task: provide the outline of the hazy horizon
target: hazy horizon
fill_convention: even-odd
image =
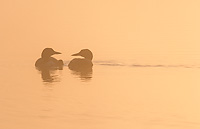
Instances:
[[[196,0],[95,0],[17,0],[0,0],[0,41],[1,45],[0,58],[0,73],[1,77],[0,86],[0,129],[7,129],[107,129],[200,129],[200,87],[200,83],[199,79],[200,73],[200,40],[199,36],[200,32],[200,1]],[[93,54],[93,60],[88,62],[92,67],[87,70],[83,69],[82,72],[70,70],[67,65],[74,57],[70,56],[84,48],[90,49]],[[43,60],[36,64],[45,68],[38,70],[35,67],[36,60],[41,57],[42,49],[49,47],[63,54],[53,55],[56,59],[62,59],[66,65],[57,69],[49,69],[45,67]],[[46,65],[62,65],[62,61],[59,62],[54,60]],[[49,49],[51,53],[55,51]],[[91,59],[91,55],[87,59]]]
[[[83,48],[88,48],[94,51],[95,55],[95,59],[126,59],[141,60],[145,63],[145,60],[160,60],[168,62],[178,61],[182,62],[184,59],[198,62],[200,54],[199,36],[200,24],[199,26],[200,18],[198,15],[200,2],[195,0],[191,1],[186,0],[164,1],[155,0],[151,1],[138,1],[134,0],[116,1],[114,2],[110,0],[96,1],[89,0],[85,1],[67,1],[63,0],[57,1],[49,1],[45,0],[41,1],[20,0],[22,1],[2,0],[0,6],[1,19],[0,23],[1,29],[0,33],[1,35],[0,41],[2,44],[0,55],[1,59],[10,58],[10,59],[17,58],[21,59],[25,54],[31,58],[37,59],[41,52],[46,47],[51,47],[62,52],[61,58],[68,60],[71,59],[70,55],[75,52]],[[12,56],[14,52],[15,57]]]

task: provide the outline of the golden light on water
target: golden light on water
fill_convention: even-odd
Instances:
[[[146,128],[153,129],[157,128],[196,129],[200,127],[199,97],[200,55],[200,40],[199,36],[200,32],[200,1],[196,0],[170,0],[166,1],[156,0],[103,0],[99,1],[89,0],[82,1],[56,0],[22,0],[18,1],[14,0],[2,0],[0,3],[0,41],[1,45],[0,58],[0,73],[2,81],[0,81],[1,88],[0,93],[0,128],[4,129],[33,128],[41,129],[45,127],[49,129],[54,128],[63,129],[68,128],[101,129],[110,128],[108,129],[137,128]],[[69,70],[67,65],[74,57],[70,56],[84,48],[90,49],[94,53],[93,68],[89,73],[80,73]],[[41,57],[42,50],[48,47],[62,53],[61,55],[52,55],[57,59],[61,59],[65,62],[63,69],[57,70],[38,71],[34,68],[34,64],[37,59]]]

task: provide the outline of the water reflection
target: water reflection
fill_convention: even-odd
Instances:
[[[92,77],[92,69],[93,65],[92,61],[93,57],[93,53],[88,49],[82,49],[81,51],[77,53],[72,55],[73,56],[80,56],[84,58],[75,58],[69,62],[68,66],[71,71],[72,71],[71,73],[77,76],[82,80],[87,81],[91,79]]]
[[[51,48],[46,48],[42,51],[41,55],[41,59],[40,57],[35,63],[35,65],[36,69],[40,71],[41,73],[41,78],[42,78],[44,82],[52,82],[59,81],[58,75],[55,74],[57,70],[62,70],[64,64],[62,60],[57,60],[57,59],[50,56],[57,54],[62,54],[59,52],[55,51]]]
[[[93,71],[92,68],[87,68],[89,69],[83,69],[75,70],[71,70],[71,73],[77,77],[84,81],[90,81],[92,78]]]
[[[42,80],[45,82],[53,83],[54,82],[60,82],[60,78],[58,74],[56,74],[58,71],[64,69],[62,68],[44,68],[42,69],[38,69],[36,70],[40,71]]]

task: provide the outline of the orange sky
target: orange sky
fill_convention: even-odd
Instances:
[[[120,52],[127,51],[127,53],[135,54],[139,53],[146,54],[168,55],[169,53],[176,54],[183,54],[191,56],[191,54],[200,55],[200,40],[199,36],[200,24],[200,1],[196,0],[170,0],[166,1],[156,0],[103,0],[99,1],[89,0],[82,1],[52,0],[2,0],[0,3],[0,14],[1,18],[0,25],[0,41],[2,45],[2,53],[6,53],[10,49],[13,53],[21,55],[24,51],[29,55],[33,56],[35,53],[30,54],[30,50],[39,53],[45,47],[51,47],[67,53],[64,54],[70,54],[76,50],[87,47],[95,50],[98,56],[103,51],[109,51]],[[117,55],[114,52],[111,56]]]

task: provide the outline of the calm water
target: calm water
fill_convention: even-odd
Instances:
[[[67,66],[68,60],[66,61],[63,70],[45,71],[41,72],[36,70],[34,66],[34,59],[33,61],[22,64],[18,63],[8,64],[2,61],[0,68],[1,81],[0,84],[1,88],[0,93],[0,128],[5,129],[40,129],[44,128],[53,129],[81,129],[121,129],[125,128],[152,129],[200,129],[200,93],[200,65],[184,65],[180,64],[176,65],[162,64],[153,65],[151,64],[136,64],[128,62],[112,61],[102,61],[95,60],[92,73],[76,73],[69,70]]]
[[[178,0],[101,0],[97,1],[93,0],[76,1],[64,0],[31,0],[0,0],[0,48],[0,129],[200,129],[200,40],[199,36],[200,32],[200,1]],[[92,72],[79,73],[70,71],[67,66],[68,62],[73,58],[70,55],[79,51],[84,48],[89,48],[94,54],[94,66]],[[64,60],[65,64],[63,70],[41,71],[36,70],[34,66],[35,61],[39,58],[42,50],[47,47],[51,47],[56,51],[62,52],[61,56],[56,54],[55,58]]]

